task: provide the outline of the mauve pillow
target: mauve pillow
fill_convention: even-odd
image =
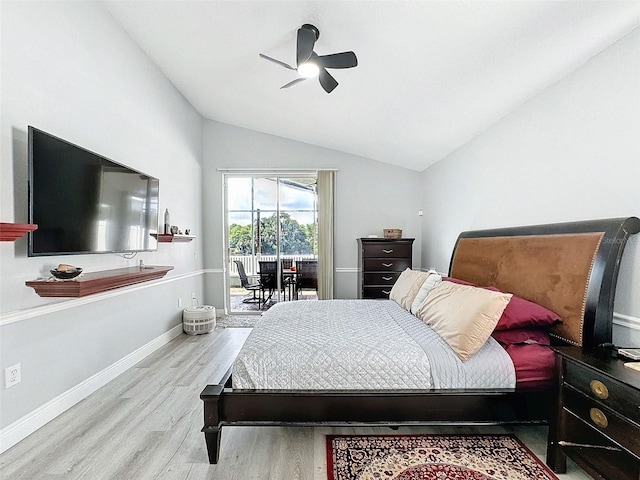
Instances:
[[[561,321],[559,315],[552,311],[540,305],[517,296],[513,295],[510,302],[505,309],[495,329],[496,330],[504,330],[535,327],[541,328],[547,327]],[[500,290],[494,287],[488,287],[489,290],[500,292]]]
[[[497,324],[494,330],[504,330],[534,327],[540,328],[549,326],[562,320],[556,313],[540,305],[517,296],[513,295]],[[449,277],[443,277],[443,280],[464,285],[474,285],[466,281]],[[493,291],[500,292],[502,291],[494,287],[481,287]]]
[[[492,333],[492,337],[499,342],[506,345],[517,344],[529,344],[550,345],[550,340],[548,334],[540,329],[512,329],[510,330],[505,330],[495,331]]]

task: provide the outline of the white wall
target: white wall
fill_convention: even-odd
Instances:
[[[420,208],[419,175],[416,171],[396,167],[349,154],[207,120],[204,127],[203,157],[204,191],[204,220],[207,237],[205,248],[206,267],[210,273],[207,277],[208,302],[217,306],[223,306],[223,248],[222,175],[217,168],[254,168],[258,169],[279,168],[336,168],[336,197],[335,274],[335,298],[357,298],[357,238],[373,234],[382,236],[384,228],[403,228],[403,236],[416,238],[414,245],[414,267],[419,267],[420,237],[420,218],[417,213]]]
[[[156,252],[144,252],[131,261],[112,254],[28,258],[26,239],[0,243],[0,348],[0,370],[20,362],[23,382],[6,390],[0,387],[0,429],[7,427],[57,398],[169,332],[178,332],[182,314],[177,305],[177,297],[190,301],[192,291],[203,299],[201,195],[201,157],[202,119],[97,2],[2,2],[1,45],[2,63],[0,137],[0,222],[27,223],[27,125],[32,125],[160,179],[161,209],[169,207],[173,223],[192,230],[198,237],[193,243],[161,244]],[[71,263],[89,272],[135,265],[142,258],[147,265],[172,265],[176,268],[163,280],[121,290],[114,294],[90,296],[81,300],[41,298],[23,283],[45,274],[58,263]]]
[[[422,264],[434,264],[445,271],[458,233],[465,230],[627,216],[640,216],[640,30],[636,30],[574,72],[503,119],[481,135],[423,173],[424,207]],[[620,345],[640,345],[640,234],[630,238],[622,260],[615,304],[614,341]]]

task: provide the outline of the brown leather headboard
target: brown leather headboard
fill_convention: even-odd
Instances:
[[[449,275],[482,286],[493,286],[544,306],[557,313],[563,321],[552,328],[551,334],[557,341],[582,346],[590,346],[611,342],[613,303],[619,264],[628,235],[640,232],[640,218],[624,218],[464,232],[459,236],[452,256]]]

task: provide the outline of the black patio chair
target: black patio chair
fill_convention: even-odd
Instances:
[[[259,269],[262,301],[264,305],[270,300],[277,288],[277,265],[275,261],[259,261]],[[265,293],[268,292],[268,295],[265,299]]]
[[[315,290],[317,295],[318,285],[318,264],[317,260],[296,260],[296,267],[297,272],[296,279],[296,298],[300,290],[305,289],[311,289]]]
[[[284,274],[285,270],[290,270],[293,266],[293,259],[281,259],[281,289],[284,295],[284,299],[286,300],[286,294],[288,290],[290,299],[295,290],[295,275],[291,274]]]
[[[234,260],[235,265],[236,264],[239,276],[241,282],[241,286],[247,290],[253,292],[253,297],[244,299],[243,303],[258,303],[258,309],[260,309],[262,300],[260,295],[256,295],[257,291],[261,290],[262,286],[260,282],[256,283],[250,283],[245,271],[242,261]]]

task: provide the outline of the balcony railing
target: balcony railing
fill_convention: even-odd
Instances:
[[[238,278],[238,274],[237,267],[234,261],[239,259],[243,264],[247,276],[258,275],[259,269],[259,261],[276,261],[276,255],[262,255],[258,256],[250,255],[232,255],[230,258],[230,263],[228,266],[230,273],[230,277]],[[314,255],[310,254],[308,255],[281,255],[280,259],[290,259],[294,261],[301,260],[313,260],[318,258]]]

